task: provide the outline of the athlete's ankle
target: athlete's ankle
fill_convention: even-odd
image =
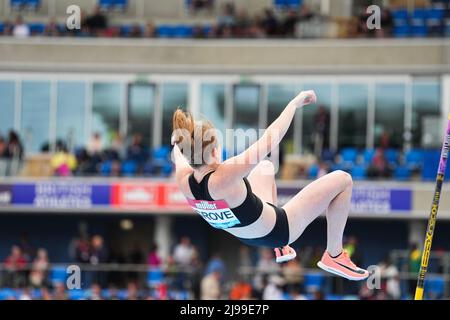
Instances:
[[[332,258],[334,259],[339,257],[343,252],[343,249],[339,249],[341,250],[335,250],[331,251],[327,250],[328,255]]]

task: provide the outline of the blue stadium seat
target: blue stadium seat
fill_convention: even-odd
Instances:
[[[434,299],[442,297],[444,293],[445,287],[445,282],[443,278],[441,277],[428,277],[425,281],[424,285],[424,289],[427,295]]]
[[[355,164],[357,159],[358,153],[356,148],[345,148],[343,149],[342,149],[340,154],[341,154],[343,164],[345,168],[349,169]]]
[[[343,297],[339,295],[331,294],[326,294],[325,296],[325,300],[343,300]]]
[[[422,170],[422,179],[426,181],[431,181],[435,180],[439,163],[440,157],[440,150],[428,150],[423,152],[423,162],[424,164]]]
[[[317,178],[318,173],[319,169],[319,166],[315,164],[311,165],[308,169],[308,178],[313,179]]]
[[[414,37],[426,37],[428,34],[428,29],[426,25],[424,24],[422,25],[415,25],[411,26],[411,35]]]
[[[426,9],[422,8],[416,8],[413,12],[411,16],[412,22],[413,24],[418,23],[423,23],[424,21],[427,17],[428,13]]]
[[[407,25],[408,23],[409,17],[408,10],[404,8],[402,8],[400,9],[392,10],[391,12],[393,20],[394,20],[394,25],[398,26],[401,25]]]
[[[350,171],[351,174],[353,179],[356,180],[365,180],[367,177],[367,170],[366,166],[362,165],[356,165],[358,166],[354,166]]]
[[[5,27],[4,23],[0,22],[0,34],[3,34],[4,30],[5,32]]]
[[[122,175],[127,176],[133,176],[136,174],[137,170],[137,164],[135,161],[131,160],[127,160],[123,162],[122,165],[121,169]]]
[[[400,180],[405,181],[410,179],[411,175],[411,173],[407,166],[399,166],[394,170],[394,174],[393,175],[396,180]]]
[[[39,7],[41,3],[41,0],[26,0],[26,6],[31,9],[33,10],[37,10]]]
[[[213,29],[211,25],[206,25],[204,26],[203,26],[202,30],[205,37],[207,37],[210,33],[212,29]]]
[[[88,294],[87,294],[88,292],[82,289],[73,289],[67,291],[68,298],[71,300],[83,300],[87,298]]]
[[[184,25],[179,25],[174,27],[174,36],[177,38],[189,38],[193,36],[193,28],[192,26]]]
[[[50,280],[53,285],[57,284],[58,283],[65,283],[67,278],[67,274],[66,269],[64,266],[54,266],[56,267],[52,267],[50,271]]]
[[[30,33],[34,35],[42,35],[45,31],[45,24],[43,23],[31,23],[28,25],[30,29]]]
[[[158,37],[165,38],[169,38],[174,37],[175,34],[175,30],[173,26],[167,25],[161,25],[157,27],[157,33]]]
[[[18,297],[18,293],[16,290],[9,288],[4,288],[0,289],[0,300],[7,300],[12,298],[17,299]]]
[[[161,269],[151,269],[147,274],[147,282],[148,286],[153,287],[151,286],[156,286],[162,283],[164,279],[164,274]]]
[[[300,8],[302,4],[302,0],[287,0],[287,5],[289,8],[296,9]]]
[[[119,10],[123,11],[127,8],[128,4],[128,0],[113,0],[113,4],[114,8]]]
[[[329,149],[323,149],[321,157],[322,161],[329,163],[333,163],[335,158],[335,152],[333,150]]]
[[[375,154],[375,150],[373,149],[365,149],[363,153],[363,160],[364,164],[370,164],[372,161]]]
[[[410,170],[414,170],[422,167],[423,163],[423,154],[422,150],[418,149],[412,149],[408,151],[407,151],[405,155],[405,160],[406,164]]]
[[[21,7],[25,5],[26,1],[27,0],[10,0],[10,7],[15,10],[17,10],[21,8]]]
[[[98,3],[101,8],[105,10],[108,10],[112,8],[114,4],[114,0],[99,0]]]
[[[324,276],[320,273],[306,273],[304,277],[304,285],[306,292],[313,292],[321,289],[324,283]]]
[[[442,8],[429,8],[426,13],[427,24],[429,25],[433,25],[442,24],[444,20],[444,18],[445,10]]]
[[[393,29],[393,36],[396,38],[402,38],[409,37],[410,35],[410,29],[409,25],[395,25]]]
[[[387,161],[390,165],[395,165],[398,163],[399,157],[399,150],[393,148],[389,148],[384,151],[384,155]]]
[[[103,176],[109,176],[111,174],[112,168],[112,161],[104,161],[100,166],[100,174]]]

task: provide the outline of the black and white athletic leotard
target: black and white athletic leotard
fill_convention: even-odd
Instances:
[[[261,199],[253,193],[248,178],[243,178],[247,191],[247,195],[243,203],[237,207],[228,209],[228,215],[225,211],[220,213],[220,209],[209,211],[196,210],[203,218],[213,226],[220,229],[229,229],[248,226],[257,221],[263,211],[263,203]],[[289,229],[287,217],[285,210],[272,204],[267,202],[270,206],[274,208],[276,215],[276,222],[273,228],[267,235],[257,238],[238,238],[239,240],[248,245],[262,247],[269,247],[271,248],[282,247],[288,244],[289,240]],[[207,201],[224,201],[213,199],[210,195],[208,189],[208,181],[213,171],[204,176],[200,182],[197,182],[192,173],[189,177],[189,184],[191,192],[196,200],[205,201],[204,206],[208,206]],[[229,227],[220,226],[220,217],[224,213],[224,221],[232,221]],[[215,225],[213,219],[218,221]],[[229,213],[230,209],[232,213]]]

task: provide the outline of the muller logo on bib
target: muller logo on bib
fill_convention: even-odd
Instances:
[[[239,219],[236,217],[229,207],[227,203],[223,200],[210,201],[202,200],[196,200],[188,199],[188,202],[192,209],[196,212],[212,226],[215,228],[222,229],[229,228],[240,223]]]

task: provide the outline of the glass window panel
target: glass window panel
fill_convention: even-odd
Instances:
[[[57,138],[65,141],[69,148],[86,145],[87,141],[87,138],[85,134],[86,112],[85,103],[85,82],[59,81],[57,85],[57,105],[56,126]]]
[[[5,138],[9,130],[14,128],[15,104],[15,83],[11,81],[0,81],[0,112],[1,110],[0,117],[0,135]]]
[[[244,130],[253,129],[257,130],[259,126],[260,89],[260,85],[242,84],[240,85],[235,85],[233,89],[234,114],[233,118],[233,129],[242,129]],[[237,153],[241,152],[257,139],[258,135],[258,130],[251,136],[247,134],[246,136],[235,135],[234,148],[234,152]]]
[[[170,141],[172,132],[172,120],[173,114],[177,107],[181,107],[184,111],[189,109],[187,104],[188,100],[188,88],[187,84],[181,83],[167,83],[163,84],[162,105],[162,145],[170,145]]]
[[[286,106],[298,93],[298,86],[294,85],[278,84],[269,84],[268,87],[268,121],[267,125],[270,125],[279,116]],[[282,145],[285,153],[293,153],[294,149],[294,119],[291,125],[282,141]]]
[[[225,138],[225,131],[227,122],[225,112],[225,85],[221,84],[202,84],[201,87],[200,112],[200,116],[205,118],[210,121],[211,121],[215,128],[221,132],[223,138]]]
[[[398,83],[388,83],[384,84],[376,84],[375,89],[375,128],[374,126],[375,144],[376,147],[384,147],[401,148],[403,145],[404,119],[405,97],[405,85]]]
[[[302,136],[302,149],[309,152],[316,152],[320,153],[321,150],[329,148],[330,126],[332,91],[332,85],[328,84],[310,83],[306,83],[302,85],[302,90],[314,90],[317,96],[317,103],[307,106],[302,109],[303,113]]]
[[[338,146],[339,148],[346,147],[354,147],[363,148],[366,144],[367,110],[368,98],[368,86],[365,84],[340,84],[338,87],[339,95]]]
[[[245,129],[254,128],[258,128],[259,120],[260,91],[260,86],[256,85],[235,85],[234,88],[234,128],[240,128]]]
[[[414,82],[412,89],[412,143],[414,147],[440,147],[440,142],[442,138],[440,113],[440,105],[441,95],[439,82],[436,81],[430,82]]]
[[[123,95],[120,83],[94,83],[93,88],[92,124],[92,133],[100,133],[106,146],[108,146],[113,136],[119,132],[120,118],[120,109],[123,99]]]
[[[129,102],[128,125],[128,132],[132,135],[137,133],[142,135],[144,144],[148,146],[152,145],[153,129],[153,122],[155,103],[155,86],[148,84],[133,84],[129,86]]]
[[[50,82],[46,81],[23,81],[22,86],[22,103],[21,126],[21,132],[24,136],[23,139],[25,146],[25,152],[29,151],[36,152],[40,151],[43,147],[49,143],[50,106]]]

